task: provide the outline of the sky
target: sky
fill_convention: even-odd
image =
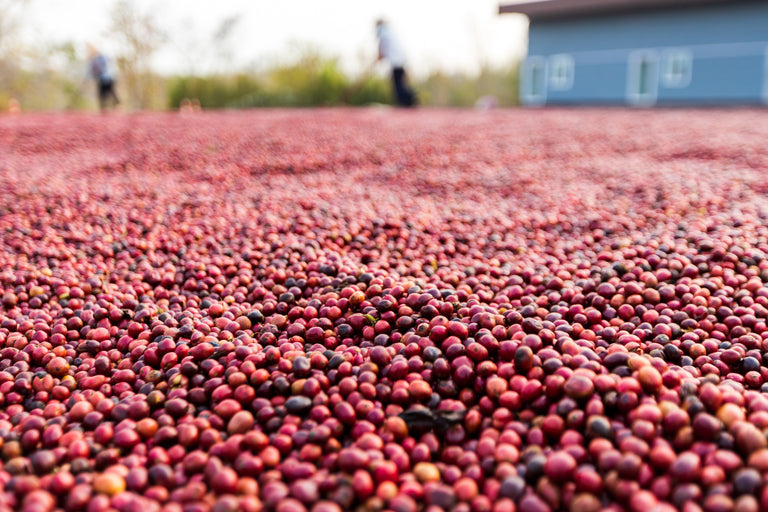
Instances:
[[[498,15],[498,0],[388,0],[383,2],[368,0],[132,0],[139,11],[151,13],[157,24],[168,33],[168,41],[154,58],[154,68],[161,73],[199,73],[224,72],[237,69],[264,69],[295,56],[301,46],[314,47],[324,55],[338,57],[343,70],[352,74],[381,69],[382,65],[372,67],[376,57],[375,20],[381,16],[388,20],[406,50],[409,73],[423,76],[432,71],[475,73],[482,64],[504,66],[525,54],[527,42],[527,19],[518,15]],[[108,53],[118,51],[109,37],[110,13],[115,0],[29,0],[25,8],[22,34],[26,41],[40,44],[73,41],[84,58],[86,42],[94,42]],[[232,16],[236,21],[224,45],[215,46],[213,35],[224,20]]]

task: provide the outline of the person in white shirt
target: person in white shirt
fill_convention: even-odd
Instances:
[[[416,97],[414,92],[408,84],[405,71],[405,67],[406,61],[403,49],[388,23],[382,19],[376,21],[376,28],[378,43],[378,60],[386,59],[390,64],[392,72],[392,78],[396,101],[399,106],[410,107],[416,105]]]

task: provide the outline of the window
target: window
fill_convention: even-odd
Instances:
[[[558,54],[550,56],[548,61],[549,69],[549,85],[552,90],[567,90],[572,89],[574,77],[574,60],[572,56],[567,54]]]
[[[686,87],[690,84],[692,75],[692,66],[693,60],[691,52],[686,49],[667,49],[662,55],[662,61],[663,71],[662,78],[664,86],[672,88],[682,88]]]
[[[546,87],[547,83],[546,78],[547,73],[546,58],[533,56],[535,57],[530,57],[525,60],[521,77],[521,96],[524,103],[528,105],[543,105],[546,101]]]
[[[641,59],[638,65],[638,96],[647,96],[651,94],[651,82],[652,64],[649,59]]]
[[[627,87],[627,99],[630,104],[638,106],[650,106],[656,103],[658,88],[659,75],[658,64],[659,59],[657,53],[651,50],[639,50],[630,54],[628,64]]]

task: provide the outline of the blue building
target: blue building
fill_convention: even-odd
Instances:
[[[543,0],[499,5],[499,13],[519,13],[527,15],[530,21],[528,57],[521,66],[520,100],[526,105],[617,104],[640,106],[667,105],[743,105],[768,104],[768,0]]]

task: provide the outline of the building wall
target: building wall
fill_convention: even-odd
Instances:
[[[536,22],[531,23],[529,35],[529,57],[524,65],[521,77],[521,94],[523,102],[530,104],[600,103],[650,105],[658,104],[715,103],[768,103],[768,2],[750,2],[713,6]],[[573,67],[571,75],[563,72],[563,60]],[[538,81],[538,87],[532,84],[531,79]]]

